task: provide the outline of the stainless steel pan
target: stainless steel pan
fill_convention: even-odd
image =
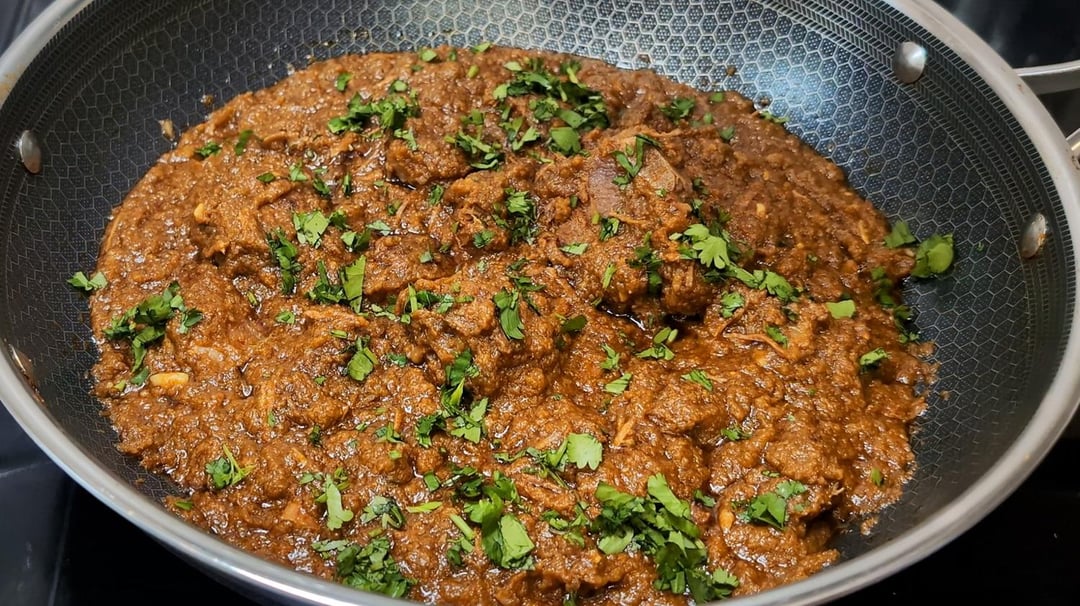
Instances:
[[[902,500],[885,512],[869,537],[851,533],[838,540],[844,561],[805,581],[749,598],[747,604],[798,604],[824,601],[884,577],[933,551],[975,523],[1019,484],[1060,434],[1080,398],[1076,255],[1080,225],[1080,177],[1069,147],[1028,86],[989,48],[939,7],[915,0],[699,0],[671,2],[555,0],[543,3],[508,0],[355,1],[201,0],[139,2],[59,0],[0,59],[0,141],[9,142],[0,153],[0,399],[43,450],[90,492],[180,554],[265,598],[315,603],[393,603],[280,567],[230,547],[167,513],[158,500],[177,488],[114,450],[115,435],[88,392],[87,371],[94,359],[83,299],[63,283],[75,271],[91,268],[111,209],[170,143],[161,137],[158,120],[171,119],[180,129],[198,123],[207,111],[204,94],[220,100],[272,83],[311,59],[378,49],[409,50],[424,45],[494,43],[572,52],[661,72],[700,87],[733,87],[753,98],[770,97],[773,111],[790,116],[789,128],[844,167],[853,185],[893,218],[905,218],[918,233],[953,231],[960,251],[956,267],[945,280],[911,285],[906,294],[920,312],[917,323],[924,336],[938,343],[939,378],[913,440],[919,467]]]

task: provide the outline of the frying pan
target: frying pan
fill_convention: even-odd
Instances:
[[[836,541],[843,560],[812,578],[745,599],[746,604],[803,604],[824,601],[875,581],[932,552],[979,520],[1022,481],[1064,428],[1080,397],[1076,254],[1080,223],[1080,177],[1067,144],[1032,92],[998,56],[941,8],[914,0],[697,0],[656,4],[647,0],[488,1],[270,0],[139,2],[59,0],[0,59],[0,141],[5,142],[0,169],[0,399],[43,450],[90,492],[166,545],[208,571],[270,602],[395,604],[293,571],[237,550],[166,512],[159,499],[179,489],[114,449],[115,433],[89,393],[87,373],[95,358],[84,299],[63,283],[74,271],[91,269],[111,210],[170,143],[161,136],[158,120],[171,119],[180,130],[203,120],[209,98],[219,102],[282,79],[293,66],[347,52],[406,50],[443,43],[463,46],[483,41],[594,56],[627,68],[646,67],[701,88],[735,88],[753,99],[771,98],[771,111],[788,115],[790,130],[842,166],[854,187],[893,219],[906,219],[916,233],[954,232],[959,254],[954,270],[941,281],[909,284],[905,294],[919,311],[918,328],[937,345],[938,378],[912,439],[918,465],[901,501],[884,511],[870,534],[846,533]]]

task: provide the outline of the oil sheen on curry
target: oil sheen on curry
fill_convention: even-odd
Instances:
[[[919,243],[902,222],[894,226],[847,185],[842,171],[785,130],[785,120],[733,92],[702,92],[647,71],[627,71],[593,60],[486,45],[336,58],[304,68],[265,90],[239,95],[186,132],[120,203],[106,232],[97,268],[108,281],[91,298],[93,330],[101,351],[93,388],[119,433],[119,449],[172,479],[183,492],[165,503],[178,515],[252,554],[364,590],[438,604],[606,605],[700,603],[752,593],[806,577],[838,559],[829,540],[896,500],[913,467],[908,428],[921,411],[932,371],[897,293],[900,281],[947,270],[952,240],[938,235]]]

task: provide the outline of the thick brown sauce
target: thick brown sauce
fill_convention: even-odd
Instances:
[[[738,596],[810,576],[838,556],[827,545],[841,524],[873,513],[897,498],[913,464],[907,429],[925,404],[913,389],[930,378],[921,347],[900,344],[890,311],[875,300],[874,267],[899,282],[912,267],[912,253],[882,246],[888,223],[847,185],[840,170],[731,91],[720,101],[648,71],[627,71],[584,59],[576,77],[603,96],[611,126],[582,134],[583,154],[566,157],[544,146],[549,127],[563,122],[536,122],[528,105],[538,94],[509,97],[510,113],[542,135],[492,169],[478,170],[452,141],[470,110],[483,112],[482,141],[506,143],[493,90],[515,76],[503,64],[539,58],[552,73],[570,56],[497,48],[478,54],[441,48],[432,63],[410,53],[341,57],[313,65],[262,91],[241,95],[186,132],[115,210],[98,262],[110,285],[92,297],[93,328],[101,347],[95,390],[120,434],[119,448],[190,491],[191,510],[176,512],[233,544],[300,570],[335,579],[335,562],[311,550],[312,541],[345,538],[364,546],[380,522],[361,523],[361,513],[375,495],[393,498],[402,508],[439,499],[434,513],[405,513],[405,527],[385,531],[402,574],[416,581],[409,598],[445,604],[559,604],[570,594],[581,604],[684,604],[688,598],[653,589],[656,566],[640,553],[602,554],[586,530],[584,548],[553,532],[541,514],[550,509],[572,519],[575,502],[585,502],[589,519],[600,511],[593,493],[601,481],[643,497],[648,477],[661,472],[680,499],[701,490],[718,502],[713,509],[694,501],[692,515],[708,551],[709,569],[723,568],[739,578]],[[445,481],[454,466],[472,465],[488,477],[498,470],[514,479],[522,503],[511,508],[535,545],[532,571],[494,567],[479,544],[458,568],[446,560],[447,545],[462,535],[449,518],[464,507],[446,487],[431,494],[421,476],[431,471]],[[390,228],[366,249],[365,313],[308,299],[321,259],[332,276],[362,254],[346,251],[337,227],[328,227],[319,248],[297,243],[293,212],[343,212],[352,230],[381,220]],[[790,304],[735,279],[707,283],[699,261],[683,258],[671,236],[703,221],[691,211],[696,198],[707,221],[723,210],[743,268],[773,270],[803,292]],[[201,310],[206,318],[183,335],[175,319],[145,357],[151,381],[117,390],[132,374],[132,353],[126,341],[103,338],[110,320],[176,280],[186,305]],[[439,409],[445,367],[463,350],[472,350],[479,373],[465,382],[471,394],[490,399],[479,443],[437,431],[427,449],[416,442],[416,422]],[[382,99],[397,78],[415,92],[420,114],[406,120],[417,146],[380,131],[377,118],[364,132],[330,133],[327,121],[345,114],[350,97]],[[530,457],[500,464],[494,454],[556,448],[569,433],[589,433],[603,444],[603,461],[595,471],[568,465],[558,482],[534,474]],[[504,336],[492,297],[512,286],[507,271],[519,258],[528,260],[517,272],[544,288],[531,294],[539,314],[520,303],[524,340]],[[784,530],[738,518],[745,503],[791,479],[806,485],[806,493],[790,498]],[[504,216],[507,188],[528,192],[537,209],[535,242],[515,243],[491,217]],[[316,483],[301,484],[304,472],[330,473],[340,466],[348,480],[341,500],[356,517],[332,532]],[[269,252],[266,234],[278,228],[298,247],[301,269],[295,294],[281,294],[282,273]],[[402,314],[409,286],[457,298],[450,311],[415,310],[408,325],[371,311],[372,303]],[[212,490],[205,467],[225,446],[252,472],[235,486]],[[660,147],[644,146],[644,167],[625,189],[611,182],[622,172],[612,153],[631,147],[639,132],[655,139]],[[650,295],[646,269],[631,263],[647,232],[661,260],[661,292]],[[361,335],[379,361],[362,383],[342,374]],[[663,325],[679,329],[671,361],[636,358]],[[690,115],[675,122],[660,110],[680,97],[696,100]],[[881,346],[890,356],[875,371],[861,371],[859,356]],[[855,317],[834,320],[823,303],[853,298]],[[602,242],[595,217],[621,219],[618,233]],[[724,318],[720,297],[739,292],[746,305]],[[712,392],[679,377],[696,369],[712,379]],[[633,374],[628,389],[615,396],[603,388],[624,373]],[[621,354],[619,371],[604,371],[604,344]],[[581,333],[563,333],[563,318],[587,317]],[[390,425],[404,443],[378,440],[376,431]],[[211,140],[223,149],[203,160],[195,151]],[[763,333],[775,325],[790,342],[784,348]],[[245,129],[254,132],[241,156],[233,147]],[[290,167],[300,164],[307,181],[290,181]],[[486,229],[494,236],[482,249],[473,240]],[[343,71],[352,74],[343,93],[334,84]],[[294,312],[294,325],[274,321],[282,311]],[[434,186],[446,188],[438,204],[428,203]],[[561,247],[583,243],[584,255],[567,254]],[[315,177],[328,184],[330,197],[314,190]],[[724,437],[728,428],[740,428],[746,439]],[[350,197],[341,190],[346,174],[353,183]],[[389,361],[392,354],[408,358],[403,368]],[[317,424],[322,440],[308,439]]]

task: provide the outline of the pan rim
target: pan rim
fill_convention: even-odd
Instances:
[[[399,600],[364,593],[276,564],[234,547],[175,516],[97,463],[55,424],[6,351],[0,358],[0,399],[33,441],[70,477],[113,510],[179,554],[209,570],[228,575],[252,587],[311,604],[367,604],[379,606],[405,603]],[[1080,315],[1073,311],[1061,366],[1030,422],[1000,459],[962,495],[891,542],[800,581],[736,601],[740,604],[814,604],[839,597],[878,581],[930,555],[974,525],[1016,489],[1042,459],[1065,428],[1080,399],[1080,377],[1072,378],[1064,370],[1080,362]],[[944,9],[928,0],[886,0],[888,4],[920,25],[959,56],[993,89],[1032,141],[1053,182],[1064,210],[1075,259],[1080,252],[1080,174],[1059,130],[1033,92],[990,47]],[[56,0],[23,32],[0,58],[0,106],[4,101],[27,66],[59,31],[93,0]],[[1074,298],[1080,290],[1080,271],[1070,286]]]

